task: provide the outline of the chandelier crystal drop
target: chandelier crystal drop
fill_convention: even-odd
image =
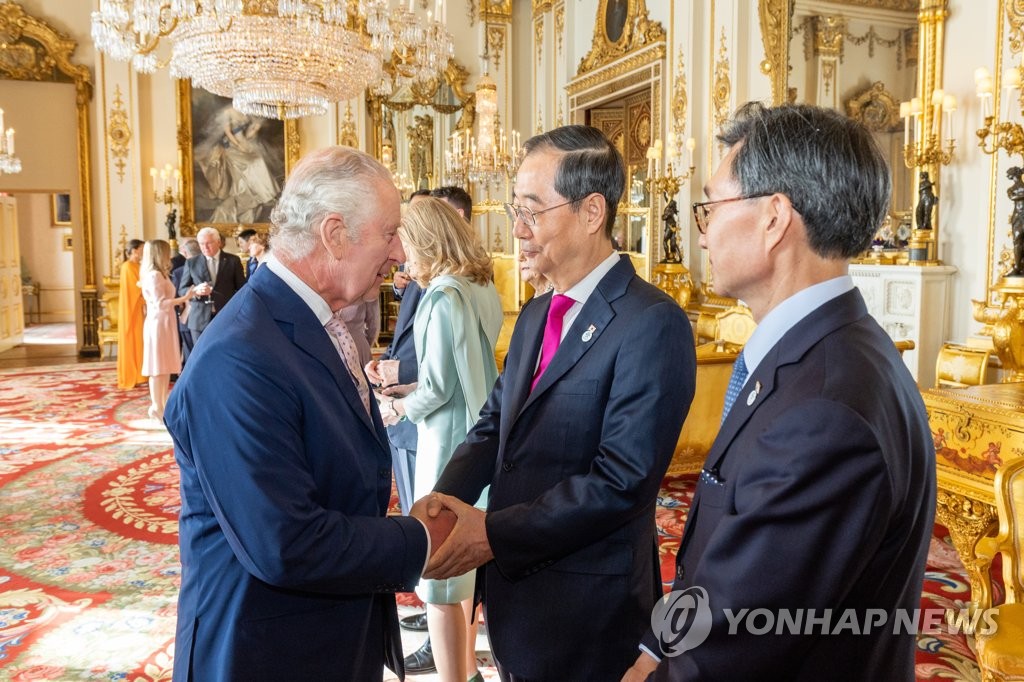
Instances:
[[[389,8],[389,0],[100,0],[99,10],[92,13],[92,36],[97,48],[115,60],[129,61],[138,72],[150,73],[168,64],[173,77],[193,79],[194,84],[220,96],[231,97],[235,108],[247,114],[281,119],[326,113],[330,103],[352,98],[371,86],[374,92],[440,76],[453,53],[453,42],[446,28],[429,13],[425,22],[410,9]],[[170,56],[158,57],[161,41],[170,44]],[[441,15],[444,0],[435,0],[435,14]]]

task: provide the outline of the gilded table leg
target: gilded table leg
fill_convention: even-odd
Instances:
[[[971,609],[977,609],[981,603],[991,602],[991,596],[987,595],[988,581],[982,579],[982,570],[976,557],[975,547],[982,537],[994,533],[998,524],[998,519],[995,507],[959,494],[940,489],[937,494],[936,520],[948,529],[954,546],[965,567],[971,587]]]

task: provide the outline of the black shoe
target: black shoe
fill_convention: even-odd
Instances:
[[[412,631],[425,632],[428,628],[426,612],[401,618],[400,620],[400,627],[404,629]]]
[[[435,664],[429,637],[422,646],[404,659],[405,673],[415,675],[434,673],[437,671]]]

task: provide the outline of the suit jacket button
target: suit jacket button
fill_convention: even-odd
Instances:
[[[507,461],[505,461],[502,466],[503,470],[507,472],[512,470],[513,466],[514,466],[511,462]]]
[[[678,581],[682,581],[685,576],[685,569],[681,563],[677,565],[676,578]]]

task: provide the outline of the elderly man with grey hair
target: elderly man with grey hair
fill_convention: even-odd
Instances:
[[[195,289],[196,297],[192,299],[187,323],[195,343],[211,321],[246,282],[239,256],[222,251],[223,238],[217,229],[208,226],[199,230],[196,239],[202,253],[186,260],[184,268],[178,288],[179,295],[185,295],[191,287]]]
[[[405,256],[397,233],[400,199],[387,170],[371,157],[347,147],[332,147],[309,154],[295,167],[272,216],[273,255],[212,322],[172,394],[165,414],[181,476],[180,536],[182,581],[179,598],[174,680],[326,679],[381,680],[385,664],[402,677],[403,661],[394,592],[412,590],[432,549],[440,547],[455,521],[452,515],[427,518],[422,503],[407,517],[386,517],[391,488],[391,461],[387,436],[347,330],[337,313],[376,287]]]

